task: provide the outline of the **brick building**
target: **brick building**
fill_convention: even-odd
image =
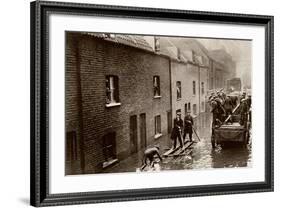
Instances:
[[[236,75],[236,64],[232,59],[231,55],[230,55],[224,50],[219,49],[221,50],[213,50],[208,52],[208,54],[210,61],[210,76],[212,80],[211,82],[210,80],[210,89],[214,89],[221,88],[225,87],[226,83],[226,80],[229,79],[234,78]]]
[[[155,53],[143,38],[136,36],[122,35],[113,35],[66,32],[66,136],[66,174],[87,173],[98,173],[111,164],[128,156],[147,146],[168,133],[171,128],[171,110],[170,61],[168,57]]]

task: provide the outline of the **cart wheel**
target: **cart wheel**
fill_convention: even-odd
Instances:
[[[247,130],[245,133],[244,143],[243,141],[243,147],[246,148],[247,148],[247,147],[249,140],[249,133]]]
[[[247,144],[249,144],[250,136],[249,130],[248,129],[247,134],[246,140]]]

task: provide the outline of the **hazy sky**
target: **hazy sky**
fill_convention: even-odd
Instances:
[[[231,55],[233,59],[236,63],[236,76],[241,78],[242,80],[243,85],[247,85],[250,84],[251,80],[252,62],[252,51],[251,53],[252,47],[252,42],[248,40],[238,40],[216,39],[208,39],[194,38],[197,40],[201,42],[209,51],[219,49],[225,49],[225,51]],[[154,37],[152,36],[144,36],[147,42],[153,46],[154,42]]]
[[[242,78],[242,83],[243,81],[245,85],[246,84],[251,80],[252,62],[252,42],[248,40],[234,40],[214,39],[196,39],[199,41],[209,50],[224,49],[231,55],[233,59],[236,63],[236,74],[237,76]]]

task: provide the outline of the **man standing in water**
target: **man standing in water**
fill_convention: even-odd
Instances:
[[[194,121],[193,123],[193,118],[190,114],[190,111],[188,111],[184,119],[184,132],[183,139],[184,141],[187,133],[189,136],[190,143],[192,141],[193,127]]]
[[[174,125],[171,136],[171,139],[174,140],[174,149],[175,149],[177,144],[177,140],[179,140],[181,148],[183,148],[183,140],[182,136],[183,126],[183,119],[182,121],[180,112],[177,112],[176,117],[174,120]]]

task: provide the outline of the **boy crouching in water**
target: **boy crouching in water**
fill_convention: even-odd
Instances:
[[[144,154],[142,164],[143,164],[141,168],[141,172],[148,164],[147,165],[147,160],[148,158],[150,163],[149,163],[151,168],[155,167],[154,166],[155,161],[154,160],[154,156],[157,156],[162,162],[162,157],[160,155],[159,151],[160,147],[158,145],[154,145],[156,146],[149,148],[144,151]]]

